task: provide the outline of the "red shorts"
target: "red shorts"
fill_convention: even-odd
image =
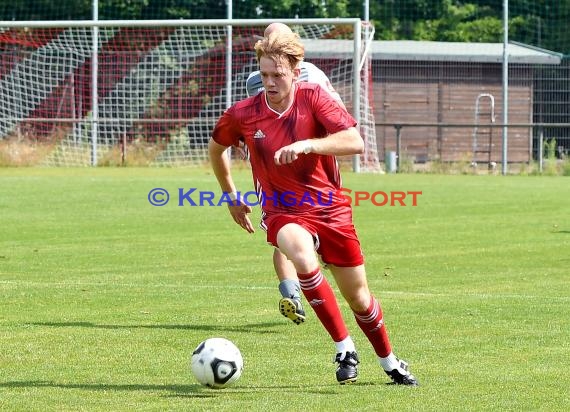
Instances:
[[[287,215],[283,214],[273,215],[265,217],[262,224],[267,229],[267,241],[277,248],[277,234],[282,227],[287,224],[292,223],[298,224],[307,230],[313,236],[315,244],[315,249],[325,264],[329,264],[341,267],[354,267],[364,264],[364,259],[359,240],[354,226],[352,222],[351,211],[349,207],[349,220],[345,219],[332,223],[320,217],[301,215]]]

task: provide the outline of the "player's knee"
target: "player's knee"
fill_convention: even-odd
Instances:
[[[361,294],[359,295],[351,296],[346,298],[348,304],[353,311],[358,313],[362,313],[367,311],[370,304],[370,296],[366,297],[365,295]]]
[[[367,311],[370,305],[371,300],[371,296],[370,292],[367,287],[363,286],[354,286],[348,287],[343,288],[342,292],[343,296],[350,307],[353,311],[358,313],[362,313]]]
[[[318,262],[313,251],[302,251],[300,250],[295,253],[291,254],[290,259],[295,268],[297,273],[307,273],[312,272],[315,268],[319,266]]]

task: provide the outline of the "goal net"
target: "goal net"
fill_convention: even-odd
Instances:
[[[95,30],[91,26],[75,27],[79,24],[54,28],[37,21],[33,28],[13,26],[0,28],[0,141],[37,145],[47,148],[41,163],[54,166],[116,165],[121,164],[167,166],[204,164],[207,160],[207,144],[216,121],[228,105],[246,97],[245,82],[249,74],[258,68],[253,47],[267,25],[238,23],[194,24],[190,21],[167,25],[157,21],[144,27],[107,21]],[[372,37],[370,26],[364,25],[361,34],[360,56],[355,60],[354,23],[306,22],[300,19],[290,26],[300,35],[306,49],[306,60],[315,64],[326,73],[347,107],[359,120],[361,133],[366,142],[365,154],[360,156],[358,167],[362,170],[379,170],[371,91],[371,67],[367,53]],[[354,88],[354,69],[358,70],[360,87]],[[228,52],[228,33],[231,33],[231,53]]]

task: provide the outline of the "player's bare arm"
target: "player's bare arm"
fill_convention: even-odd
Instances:
[[[212,139],[210,139],[208,148],[210,160],[214,173],[223,192],[231,193],[235,194],[237,190],[231,175],[229,159],[226,151],[227,147],[217,143]],[[229,211],[234,221],[249,233],[253,233],[255,231],[252,223],[248,216],[252,211],[251,207],[245,203],[235,202],[232,204],[228,204]]]
[[[364,143],[362,138],[356,128],[352,127],[347,129],[327,136],[328,137],[311,139],[298,141],[290,145],[285,146],[276,151],[274,155],[274,160],[277,165],[287,164],[291,163],[297,159],[299,155],[304,154],[313,153],[323,155],[332,155],[339,156],[361,154],[364,149]]]

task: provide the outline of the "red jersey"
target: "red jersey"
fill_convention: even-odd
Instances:
[[[304,82],[295,84],[294,102],[285,112],[280,114],[271,109],[267,104],[264,92],[236,103],[225,112],[214,127],[213,138],[218,144],[225,146],[238,145],[241,139],[248,148],[253,175],[257,183],[257,190],[262,209],[266,215],[286,213],[291,214],[316,213],[322,217],[333,214],[337,206],[349,204],[341,190],[341,179],[336,158],[328,155],[302,154],[294,162],[284,165],[275,165],[274,155],[277,150],[296,141],[322,137],[356,126],[356,120],[348,113],[319,85]]]

